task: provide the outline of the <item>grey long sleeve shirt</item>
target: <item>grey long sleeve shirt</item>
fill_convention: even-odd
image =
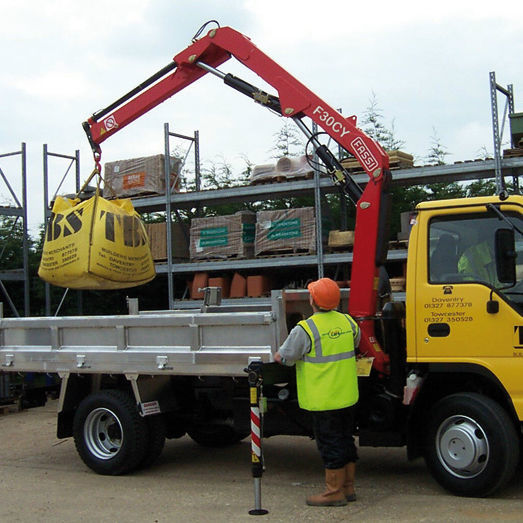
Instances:
[[[295,362],[303,358],[311,349],[311,341],[305,330],[297,324],[290,332],[287,338],[281,346],[279,352],[282,357],[282,364],[289,366],[293,366]],[[354,339],[354,344],[355,348],[358,347],[361,335],[361,331],[359,329]],[[322,314],[321,311],[314,314]]]

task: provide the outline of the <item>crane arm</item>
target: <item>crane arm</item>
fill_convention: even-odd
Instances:
[[[313,144],[317,155],[322,160],[333,179],[357,206],[349,307],[349,312],[360,324],[362,335],[359,351],[375,357],[375,368],[384,373],[389,362],[375,338],[373,318],[376,312],[379,267],[385,262],[386,254],[390,176],[388,156],[379,144],[358,128],[355,116],[345,117],[321,99],[254,45],[249,38],[229,27],[213,29],[174,57],[173,61],[123,97],[107,107],[93,114],[83,125],[95,156],[95,161],[100,158],[102,142],[156,106],[209,73],[219,77],[226,84],[283,117],[292,118]],[[357,159],[370,178],[363,191],[332,153],[318,141],[302,120],[307,116],[334,140]],[[268,93],[233,75],[221,72],[218,68],[232,57],[254,72],[277,91],[277,96]]]

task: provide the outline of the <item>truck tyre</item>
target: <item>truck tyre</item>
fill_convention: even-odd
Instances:
[[[148,430],[149,439],[145,454],[139,466],[142,469],[149,467],[156,461],[161,454],[165,445],[166,433],[166,427],[164,418],[160,415],[153,415],[145,418]]]
[[[196,427],[187,431],[188,435],[198,444],[205,447],[218,448],[223,447],[237,443],[246,437],[250,433],[240,432],[233,427],[226,424],[211,424],[209,425]]]
[[[144,460],[149,442],[147,423],[139,414],[134,401],[130,395],[120,390],[104,390],[88,396],[81,402],[75,414],[73,425],[73,434],[76,448],[84,463],[96,473],[104,475],[119,475],[127,473],[137,467]]]
[[[519,441],[514,425],[507,413],[500,405],[488,397],[475,393],[457,393],[449,396],[439,401],[430,412],[430,420],[427,427],[425,460],[434,477],[444,488],[457,495],[480,497],[488,496],[505,485],[513,477],[519,458]]]

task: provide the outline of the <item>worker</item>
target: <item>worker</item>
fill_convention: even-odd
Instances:
[[[324,492],[307,497],[306,504],[314,506],[343,506],[356,499],[354,488],[357,452],[353,437],[354,411],[358,398],[358,388],[355,353],[360,337],[360,331],[355,321],[348,315],[336,311],[340,300],[340,289],[334,281],[328,278],[323,278],[308,284],[313,315],[297,324],[274,356],[276,362],[289,366],[296,365],[296,373],[298,400],[300,407],[311,412],[315,439],[324,464],[326,488]]]
[[[487,241],[483,241],[471,246],[464,251],[458,262],[458,271],[463,274],[466,281],[482,281],[495,286],[498,284],[496,276],[496,269],[494,259]]]

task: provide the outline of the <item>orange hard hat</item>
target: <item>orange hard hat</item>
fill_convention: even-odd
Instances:
[[[336,309],[340,300],[340,290],[336,282],[329,278],[321,278],[321,279],[311,282],[307,287],[315,303],[319,308],[329,310]]]

